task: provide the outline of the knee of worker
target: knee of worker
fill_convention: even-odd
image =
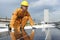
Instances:
[[[22,20],[22,24],[23,26],[27,23],[28,19],[28,17],[26,15]]]
[[[24,19],[27,20],[28,20],[28,16],[25,16]]]

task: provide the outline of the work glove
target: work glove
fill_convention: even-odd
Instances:
[[[32,31],[35,31],[36,28],[33,26],[32,27]]]

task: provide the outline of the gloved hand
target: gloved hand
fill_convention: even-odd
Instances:
[[[32,26],[32,31],[35,31],[36,28]]]
[[[32,27],[32,29],[37,29],[34,27]]]

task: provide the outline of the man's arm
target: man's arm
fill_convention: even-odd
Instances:
[[[31,17],[29,13],[30,12],[26,12],[29,14],[27,14],[29,18],[30,24],[32,27],[34,24],[34,22]]]
[[[32,19],[30,15],[29,17],[30,25],[33,26],[34,25],[34,21]]]

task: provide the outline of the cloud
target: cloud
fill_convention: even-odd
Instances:
[[[50,20],[53,21],[60,21],[60,8],[58,9],[54,10],[56,11],[50,12]]]
[[[14,4],[15,3],[16,4],[21,2],[21,0],[0,0],[0,4]]]
[[[58,1],[59,0],[40,0],[30,3],[30,7],[39,7],[45,5],[50,6],[54,6],[59,4]]]

